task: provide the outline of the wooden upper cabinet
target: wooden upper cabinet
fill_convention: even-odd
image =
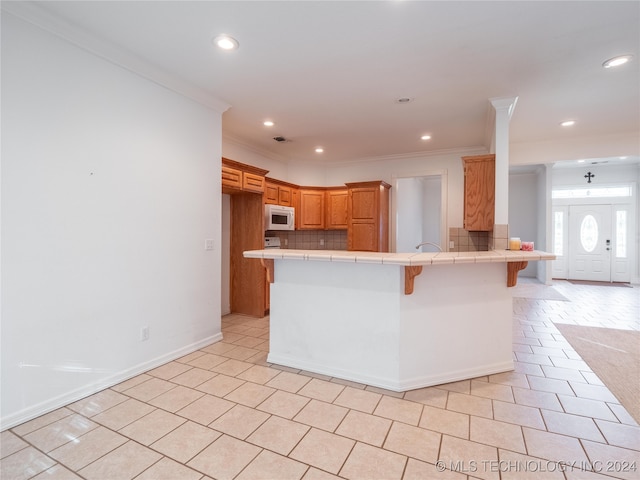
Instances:
[[[348,215],[348,189],[341,187],[339,188],[326,188],[326,204],[325,227],[326,229],[339,230],[345,230],[349,227],[347,221]]]
[[[318,230],[325,229],[325,192],[324,188],[312,189],[301,188],[299,191],[299,200],[300,206],[296,213],[299,229],[311,229]]]
[[[231,194],[244,192],[263,193],[265,188],[265,176],[269,171],[222,157],[222,192]]]
[[[278,193],[278,204],[284,206],[293,206],[292,201],[292,188],[287,186],[279,186]]]
[[[464,219],[463,228],[469,231],[493,231],[495,220],[495,155],[490,155],[468,156],[462,157],[464,169]]]
[[[264,204],[278,204],[278,186],[270,182],[266,182],[265,186],[264,197]]]
[[[297,186],[278,180],[271,178],[266,178],[264,204],[274,204],[284,206],[295,206],[294,201],[292,197],[293,193]]]
[[[243,191],[250,191],[258,193],[264,192],[265,186],[265,177],[263,176],[253,174],[249,172],[243,172]]]
[[[348,229],[347,238],[348,250],[355,251],[368,251],[389,252],[389,193],[390,185],[382,181],[370,182],[347,183],[348,191],[348,214],[347,221]]]
[[[222,168],[222,187],[228,187],[242,189],[242,170],[226,166],[223,163]]]

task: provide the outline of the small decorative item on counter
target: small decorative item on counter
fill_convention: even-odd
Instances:
[[[519,237],[511,237],[509,240],[509,249],[512,250],[520,250],[521,248],[521,241]]]
[[[525,251],[533,251],[534,249],[534,242],[522,242],[521,247],[522,250]]]

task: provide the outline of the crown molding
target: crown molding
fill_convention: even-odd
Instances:
[[[30,1],[1,1],[1,7],[3,14],[10,14],[58,37],[106,61],[129,71],[137,75],[216,111],[223,114],[231,105],[222,101],[204,89],[200,88],[153,64],[129,51],[97,37],[84,29],[50,13],[38,5]]]
[[[224,126],[223,128],[222,139],[223,143],[232,144],[243,148],[252,152],[260,155],[272,160],[280,162],[285,164],[289,164],[292,158],[287,156],[281,155],[259,147],[253,144],[249,143],[242,139],[224,132]]]
[[[367,157],[330,163],[331,166],[335,166],[374,162],[393,161],[419,158],[430,157],[438,157],[446,155],[460,155],[458,156],[487,154],[488,152],[486,146],[473,146],[471,147],[464,147],[458,148],[423,151],[418,151],[401,154],[397,154],[374,157]]]

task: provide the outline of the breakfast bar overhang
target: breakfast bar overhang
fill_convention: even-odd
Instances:
[[[267,361],[273,363],[396,391],[403,391],[513,370],[512,336],[512,297],[507,285],[515,285],[518,270],[524,268],[528,261],[553,260],[555,256],[546,252],[504,251],[425,253],[416,254],[303,250],[256,250],[244,252],[244,256],[264,263],[271,286],[270,301],[270,349]]]

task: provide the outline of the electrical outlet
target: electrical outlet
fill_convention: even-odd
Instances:
[[[140,333],[140,340],[142,341],[146,341],[148,340],[150,335],[149,332],[149,327],[147,326],[145,326],[141,328]]]
[[[449,243],[449,247],[452,248],[454,248],[455,247],[454,242],[455,241],[450,241]]]
[[[319,241],[319,245],[322,246],[324,246],[324,239],[320,239]]]
[[[214,240],[212,239],[206,239],[205,242],[205,250],[210,251],[210,250],[214,250]]]

